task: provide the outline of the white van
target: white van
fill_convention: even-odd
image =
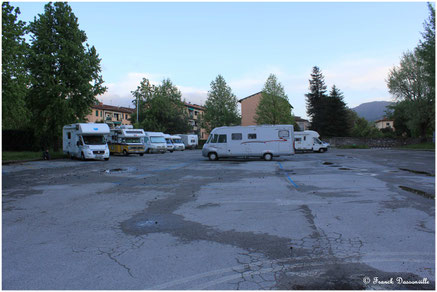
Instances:
[[[319,139],[320,135],[315,131],[308,130],[306,131],[301,131],[295,132],[295,150],[298,151],[307,151],[322,152],[320,153],[327,151],[330,146],[328,143],[323,142]]]
[[[167,149],[166,142],[164,135],[162,132],[144,132],[145,135],[144,140],[145,152],[148,153],[155,153],[159,152],[161,153],[165,153]]]
[[[175,147],[174,147],[171,137],[171,135],[167,134],[164,133],[164,137],[166,141],[167,152],[168,151],[172,153],[173,152]]]
[[[103,159],[108,160],[110,154],[105,135],[109,135],[110,131],[108,124],[98,123],[77,123],[75,124],[65,125],[63,128],[63,152],[71,158],[75,157],[80,158],[83,160],[88,159]]]
[[[177,135],[172,135],[171,138],[172,142],[174,146],[174,150],[177,151],[183,151],[185,150],[185,146],[183,142],[182,141],[181,137]]]
[[[181,137],[183,144],[184,142],[185,148],[186,149],[194,149],[197,147],[198,143],[198,136],[194,134],[176,134]]]
[[[213,129],[209,137],[202,150],[202,155],[212,160],[217,160],[223,157],[260,157],[269,162],[274,157],[285,155],[294,155],[294,130],[293,125],[260,125],[258,126],[244,126],[222,127]]]

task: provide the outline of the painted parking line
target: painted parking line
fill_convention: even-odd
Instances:
[[[292,185],[297,188],[298,188],[298,186],[291,178],[287,172],[284,172],[284,174]],[[281,163],[279,162],[277,162],[280,168],[280,169],[284,170],[284,169]]]

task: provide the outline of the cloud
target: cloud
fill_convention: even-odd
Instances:
[[[117,106],[133,107],[132,101],[134,99],[131,92],[136,90],[143,78],[147,78],[153,85],[159,85],[166,76],[163,74],[146,73],[133,72],[129,73],[119,81],[110,83],[105,83],[108,89],[104,94],[97,97],[98,100],[105,104]],[[177,85],[182,94],[182,99],[195,104],[203,105],[207,97],[207,91],[205,90],[187,86]]]

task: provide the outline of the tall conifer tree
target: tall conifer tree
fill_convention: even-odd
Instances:
[[[320,133],[323,127],[324,113],[324,105],[327,95],[327,87],[326,87],[323,75],[318,67],[314,65],[313,70],[311,76],[311,80],[309,80],[310,86],[309,85],[310,92],[304,96],[306,96],[307,109],[307,113],[311,120],[311,129],[312,129]]]

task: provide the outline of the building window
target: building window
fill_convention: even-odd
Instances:
[[[248,139],[257,139],[257,135],[253,133],[252,134],[248,134]]]
[[[242,133],[232,133],[231,135],[231,139],[234,140],[242,140]]]
[[[100,111],[100,117],[103,117],[103,111]]]
[[[197,116],[198,115],[198,111],[194,111],[194,115]]]
[[[99,111],[97,109],[95,112],[97,117],[98,117],[98,115]]]

